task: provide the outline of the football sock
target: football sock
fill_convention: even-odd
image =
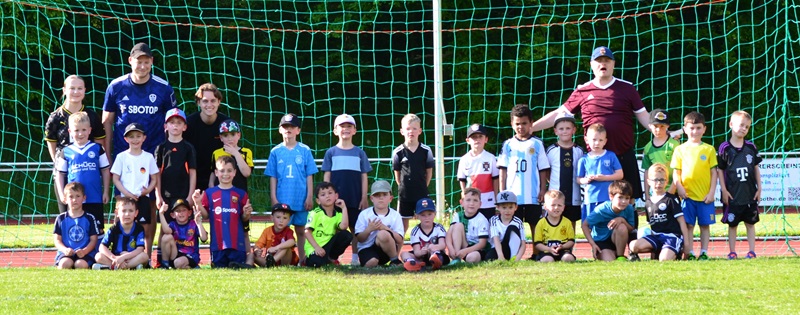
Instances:
[[[352,254],[352,256],[351,260],[354,261],[358,261],[359,259],[357,254]]]
[[[707,250],[705,249],[701,249],[701,255],[704,254],[708,253],[707,252]]]
[[[690,253],[691,255],[695,255],[695,254],[694,250],[691,250]]]

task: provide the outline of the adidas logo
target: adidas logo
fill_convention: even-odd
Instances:
[[[590,94],[587,98],[587,100],[591,100],[595,98],[594,97],[593,94]]]
[[[129,101],[129,99],[127,95],[125,95],[122,99],[122,101]]]

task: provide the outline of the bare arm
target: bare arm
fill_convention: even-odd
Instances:
[[[194,192],[197,187],[196,186],[196,178],[197,176],[196,169],[189,169],[189,189],[187,192],[185,199],[191,204],[193,201],[191,197],[192,193]]]
[[[115,113],[113,112],[103,111],[102,118],[102,123],[106,134],[105,141],[105,148],[108,159],[110,164],[113,164],[111,151],[113,147],[112,140],[114,138],[113,133],[113,125],[115,118]]]
[[[362,173],[361,179],[362,193],[361,191],[362,199],[360,205],[360,209],[365,209],[369,207],[368,197],[368,178],[367,173]]]
[[[703,201],[707,204],[713,203],[715,199],[716,186],[717,186],[718,179],[718,175],[717,168],[715,167],[710,170],[711,174],[711,181],[709,191],[705,197]]]
[[[727,188],[727,184],[725,183],[724,176],[724,170],[717,168],[716,172],[718,176],[721,196],[720,197],[722,203],[726,205],[727,205],[729,201],[732,197],[728,191]]]
[[[646,109],[638,113],[634,113],[637,119],[640,124],[645,130],[649,130],[649,114]]]
[[[51,158],[51,161],[56,162],[56,157],[57,143],[54,141],[47,141],[47,145],[49,154]]]
[[[561,109],[561,106],[559,108],[551,111],[541,118],[532,124],[532,131],[535,132],[540,131],[546,129],[552,128],[554,124],[556,116],[557,116]]]
[[[760,169],[758,165],[757,164],[754,168],[755,177],[757,185],[757,190],[755,195],[754,198],[755,201],[760,202],[762,190],[762,182],[761,178]]]
[[[270,188],[270,194],[271,204],[274,205],[278,203],[280,202],[277,198],[277,192],[276,194],[277,188],[277,178],[275,177],[271,177],[269,178]]]
[[[142,192],[142,196],[144,196],[148,194],[154,190],[156,185],[157,184],[159,179],[158,173],[154,174],[150,174],[150,182],[148,186]]]
[[[307,187],[305,205],[305,209],[306,211],[310,211],[312,210],[314,205],[312,197],[313,195],[313,177],[314,176],[311,175],[307,176],[306,187]]]
[[[427,170],[426,168],[426,186],[429,186],[432,179],[433,171],[433,169],[432,168],[428,168]]]
[[[394,178],[397,185],[401,185],[401,179],[400,181],[401,173],[401,172],[397,170],[395,170],[394,172],[393,170],[394,176]]]
[[[331,172],[330,171],[327,171],[323,172],[323,181],[327,182],[331,182],[330,181]]]
[[[500,168],[499,171],[499,189],[500,191],[505,190],[507,189],[506,185],[507,173],[507,169],[505,168]]]

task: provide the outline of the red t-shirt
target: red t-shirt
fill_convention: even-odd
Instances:
[[[593,80],[577,87],[563,105],[564,109],[576,115],[579,109],[583,120],[584,132],[591,124],[602,123],[606,128],[608,142],[604,148],[620,155],[634,148],[634,125],[636,121],[634,114],[645,110],[641,98],[632,83],[614,77],[611,83],[602,87],[595,85]]]

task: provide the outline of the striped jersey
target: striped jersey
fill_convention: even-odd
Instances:
[[[245,251],[245,242],[249,241],[246,237],[242,221],[242,210],[248,200],[248,194],[243,190],[236,187],[225,189],[216,186],[206,190],[202,203],[209,213],[210,237],[210,251],[217,251],[227,249],[234,249],[240,251]]]
[[[566,205],[571,205],[576,206],[581,204],[582,200],[582,195],[580,186],[577,181],[577,176],[578,172],[577,163],[585,154],[583,149],[575,144],[572,148],[563,148],[556,143],[554,143],[547,148],[547,155],[550,166],[550,170],[549,189],[561,191],[565,196]]]
[[[470,151],[461,158],[458,165],[457,176],[458,180],[466,183],[466,187],[473,187],[479,189],[481,193],[481,208],[491,208],[495,207],[495,203],[494,180],[499,178],[499,174],[496,157],[492,154],[484,150],[479,155],[475,156]]]
[[[175,221],[170,222],[169,225],[178,251],[192,258],[193,261],[200,262],[199,245],[200,230],[196,222],[191,218],[187,223],[182,225]]]
[[[144,230],[142,226],[134,222],[129,231],[125,232],[120,222],[116,222],[111,229],[107,230],[102,239],[101,244],[106,246],[114,255],[119,255],[124,252],[132,252],[139,246],[144,247],[145,245]]]
[[[277,182],[275,194],[278,202],[289,204],[290,208],[296,211],[309,211],[304,205],[308,191],[307,178],[318,172],[311,150],[307,145],[298,142],[295,147],[291,149],[286,147],[284,143],[280,143],[271,150],[266,168],[263,174],[271,177],[276,178]]]
[[[541,179],[538,172],[551,168],[542,142],[539,138],[532,136],[525,140],[520,140],[516,136],[509,139],[504,142],[497,160],[498,169],[507,169],[507,175],[505,187],[516,194],[520,205],[531,204],[539,204],[538,197]]]
[[[495,215],[489,220],[490,232],[490,238],[498,237],[502,241],[509,226],[515,226],[520,232],[520,236],[524,238],[525,236],[525,230],[524,225],[521,219],[515,216],[513,216],[511,221],[507,225],[503,223],[499,215]],[[519,249],[519,247],[513,248],[513,245],[511,249],[510,257],[516,256]],[[490,240],[489,242],[492,248],[496,248],[494,242]]]
[[[83,147],[73,143],[65,147],[59,151],[56,160],[56,168],[61,174],[66,174],[67,178],[66,183],[77,182],[81,183],[85,187],[86,203],[102,203],[103,188],[102,175],[101,170],[109,167],[109,162],[102,146],[96,143],[89,141]]]

